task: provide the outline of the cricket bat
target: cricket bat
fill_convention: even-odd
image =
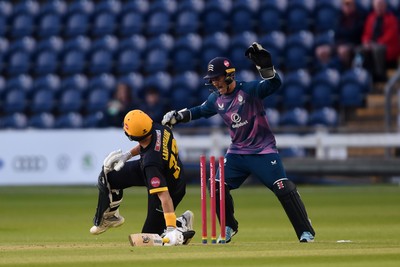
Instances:
[[[161,236],[157,234],[147,233],[138,233],[134,234],[130,234],[129,237],[129,241],[132,246],[163,246],[163,243],[167,243],[169,242],[168,238],[161,238]]]

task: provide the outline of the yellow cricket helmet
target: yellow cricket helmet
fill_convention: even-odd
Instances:
[[[128,138],[132,141],[141,141],[152,133],[153,125],[153,120],[144,112],[140,110],[136,109],[137,110],[132,110],[126,114],[123,125],[124,131]]]

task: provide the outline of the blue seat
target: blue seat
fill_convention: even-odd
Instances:
[[[53,92],[55,97],[58,97],[61,90],[61,81],[60,77],[56,74],[47,74],[36,78],[33,82],[33,93],[34,93],[40,90],[49,90]]]
[[[320,125],[329,127],[333,127],[338,126],[339,121],[339,117],[338,113],[335,108],[329,107],[324,107],[322,108],[316,109],[309,113],[308,125],[313,126],[320,126]]]
[[[57,36],[49,36],[51,37],[44,38],[37,42],[35,49],[35,54],[40,53],[41,51],[52,50],[61,53],[64,46],[64,42],[63,39]]]
[[[110,97],[110,91],[106,89],[96,89],[89,92],[87,99],[87,100],[85,104],[85,111],[88,113],[92,113],[100,111],[104,111],[107,109],[107,105],[109,101]]]
[[[18,113],[23,113],[26,111],[27,103],[27,99],[26,92],[22,90],[17,89],[13,89],[6,93],[3,105],[3,112],[7,114]]]
[[[279,125],[280,115],[279,111],[276,108],[270,107],[267,106],[265,110],[267,119],[268,119],[268,124],[272,127],[277,127]]]
[[[67,77],[62,80],[61,82],[60,91],[59,89],[60,94],[56,95],[59,96],[63,92],[70,89],[77,90],[82,92],[82,95],[86,95],[89,89],[89,82],[87,76],[81,73],[77,73]]]
[[[13,7],[12,3],[11,3],[7,1],[4,1],[0,2],[0,36],[4,36],[7,32],[8,33],[9,28],[9,24],[8,21],[12,14]]]
[[[305,88],[299,84],[286,84],[282,90],[282,103],[284,107],[284,108],[289,109],[298,108],[296,107],[304,108],[306,104],[308,99],[307,100],[306,88]]]
[[[229,51],[229,55],[228,57],[233,63],[236,68],[241,69],[249,69],[254,68],[254,63],[246,57],[244,51],[254,42],[258,40],[257,36],[254,32],[250,32],[246,31],[233,35],[231,39],[228,51]]]
[[[91,30],[91,33],[93,37],[102,37],[102,36],[114,34],[115,31],[116,33],[117,25],[117,14],[108,11],[105,11],[94,14],[93,23]]]
[[[344,108],[350,107],[354,108],[355,107],[360,107],[364,106],[365,102],[365,94],[361,85],[356,83],[346,83],[342,85],[340,89],[339,102],[339,103],[341,107],[346,107]]]
[[[60,97],[59,102],[57,106],[57,111],[62,114],[65,114],[71,112],[80,112],[82,107],[82,92],[78,90],[74,89],[71,89],[63,91]]]
[[[113,52],[107,50],[101,49],[92,53],[89,60],[89,67],[88,67],[90,74],[95,75],[97,75],[103,73],[107,73],[112,72],[114,64],[113,59]]]
[[[189,106],[192,106],[193,100],[194,97],[188,89],[184,87],[174,87],[171,89],[170,108],[176,110],[180,110]]]
[[[31,55],[30,52],[24,51],[15,51],[15,52],[9,55],[8,58],[7,66],[6,70],[7,74],[12,76],[25,73],[28,73],[30,70]]]
[[[193,96],[197,95],[197,93],[201,85],[204,84],[203,81],[195,71],[186,71],[174,76],[172,80],[172,88],[185,88],[185,90],[189,92],[191,96]]]
[[[47,89],[40,89],[35,92],[35,93],[31,102],[29,106],[31,113],[36,114],[44,112],[51,113],[53,112],[53,110],[55,103],[55,94],[53,90]]]
[[[255,24],[257,16],[257,11],[259,10],[259,6],[258,1],[238,0],[233,2],[231,14],[229,17],[232,33],[235,34],[241,33],[247,31],[255,31]]]
[[[172,35],[168,34],[159,34],[161,35],[151,37],[147,39],[147,44],[146,46],[147,50],[158,49],[160,49],[168,51],[172,50],[174,46],[174,38]]]
[[[42,15],[50,13],[57,14],[63,16],[67,11],[67,7],[68,9],[67,3],[63,0],[53,0],[55,1],[50,1],[42,3],[40,7],[38,16],[40,17]]]
[[[82,12],[86,14],[90,15],[94,12],[95,6],[94,2],[91,0],[77,0],[72,2],[71,2],[68,7],[66,15],[67,16],[77,12]]]
[[[33,91],[33,80],[31,76],[27,74],[21,74],[14,77],[10,77],[6,82],[6,87],[5,89],[7,92],[13,90],[20,90],[26,93],[26,94],[29,99],[32,95]]]
[[[35,0],[32,0],[28,1],[20,1],[16,3],[14,3],[13,10],[13,14],[14,16],[22,13],[32,14],[36,14],[39,12],[40,8],[39,2]]]
[[[321,84],[325,84],[330,87],[333,94],[337,94],[339,89],[339,86],[341,78],[339,71],[335,69],[329,68],[327,69],[323,69],[314,74],[312,78],[312,84],[314,85]]]
[[[138,51],[134,49],[125,49],[121,51],[118,54],[116,61],[116,71],[118,75],[122,75],[127,74],[131,72],[136,72],[141,70],[142,64],[141,53]]]
[[[122,16],[121,21],[119,27],[119,35],[125,37],[127,37],[134,34],[142,34],[145,27],[145,21],[143,13],[139,11],[126,11],[120,16]]]
[[[65,26],[64,34],[66,38],[76,37],[80,35],[86,35],[88,32],[90,23],[90,19],[89,15],[83,12],[78,11],[76,12],[68,15],[66,19]]]
[[[288,71],[299,69],[308,69],[310,65],[313,56],[312,51],[314,41],[314,37],[312,33],[307,31],[302,31],[289,35],[286,40],[285,50],[284,65]]]
[[[202,30],[206,34],[212,34],[218,32],[226,32],[228,24],[228,15],[231,10],[232,6],[232,0],[217,0],[215,1],[206,1],[204,9],[201,15],[201,20],[203,24]],[[217,21],[219,23],[214,23]]]
[[[83,117],[82,127],[85,128],[96,128],[103,127],[104,125],[104,113],[102,112],[97,112],[89,114],[88,114]]]
[[[259,73],[255,73],[259,71],[254,70],[243,69],[239,69],[241,70],[236,70],[235,75],[235,79],[238,81],[251,81],[255,80],[260,79]]]
[[[338,21],[336,18],[338,17],[340,12],[338,8],[330,1],[324,1],[320,3],[317,2],[317,6],[314,10],[313,18],[314,16],[313,22],[314,20],[315,30],[318,32],[323,32],[336,29]]]
[[[283,79],[283,81],[284,85],[295,84],[297,84],[302,87],[305,88],[307,94],[310,93],[310,88],[312,79],[310,74],[307,70],[303,69],[301,69],[292,71],[286,73]]]
[[[257,27],[259,32],[262,34],[268,33],[276,31],[284,31],[285,24],[285,20],[283,19],[285,12],[286,7],[282,7],[278,5],[277,1],[262,1],[258,17]],[[284,0],[279,2],[285,2]]]
[[[146,34],[150,36],[156,36],[162,34],[169,33],[169,32],[171,25],[171,15],[167,12],[159,10],[148,15],[148,17],[145,30],[146,30]]]
[[[335,97],[334,88],[328,83],[314,83],[311,88],[311,92],[310,101],[312,107],[315,108],[332,107],[335,103],[336,98]]]
[[[289,3],[286,10],[286,28],[289,33],[293,33],[295,32],[307,30],[307,31],[311,30],[312,20],[312,14],[310,10],[305,4],[304,2],[298,1],[289,1]]]
[[[6,92],[6,79],[2,76],[0,76],[0,101],[1,103]]]
[[[188,70],[195,70],[199,67],[199,62],[198,58],[201,46],[202,46],[202,41],[201,37],[197,34],[190,34],[183,36],[176,40],[174,47],[172,51],[172,58],[174,63],[172,67],[174,71],[179,73]]]
[[[344,72],[341,76],[340,81],[341,87],[345,84],[353,83],[354,84],[358,84],[361,88],[363,93],[367,93],[371,91],[372,89],[372,78],[368,71],[362,68],[354,68]]]
[[[62,74],[67,75],[75,74],[84,72],[86,67],[86,52],[85,52],[81,50],[71,50],[65,53],[64,53],[63,57],[61,61],[61,70]]]
[[[81,115],[79,113],[75,112],[69,112],[71,113],[63,114],[61,115],[56,118],[54,124],[54,128],[61,129],[77,129],[82,128],[83,124],[83,119]]]
[[[122,3],[121,12],[129,12],[133,11],[138,12],[144,15],[149,11],[150,5],[149,1],[145,0],[138,0],[134,1],[127,1]]]
[[[170,91],[172,83],[172,79],[169,73],[167,72],[158,72],[148,76],[144,79],[144,86],[145,88],[154,87],[159,90],[162,96],[168,98],[170,95]]]
[[[272,57],[273,64],[278,68],[282,67],[283,62],[285,45],[286,45],[286,35],[281,31],[273,31],[261,36],[259,40],[259,43],[271,53]]]
[[[121,83],[127,84],[129,87],[134,89],[135,95],[136,96],[142,98],[143,98],[144,94],[144,79],[141,73],[139,72],[130,72],[130,73],[123,75],[118,78],[118,82]]]
[[[200,28],[200,26],[199,13],[194,10],[183,10],[177,14],[176,21],[175,19],[174,33],[179,36],[185,35],[191,33],[197,33]]]
[[[181,0],[177,2],[177,8],[178,12],[184,11],[185,10],[189,10],[194,11],[200,14],[204,9],[205,7],[205,2],[207,1],[201,0]]]
[[[300,108],[293,108],[295,109],[290,109],[283,112],[280,117],[279,124],[281,126],[304,126],[307,124],[308,120],[308,113],[306,109]]]
[[[155,49],[148,52],[145,59],[146,65],[145,63],[144,68],[145,72],[149,74],[162,71],[167,71],[167,70],[169,66],[169,52],[161,49]]]
[[[58,59],[58,54],[56,51],[52,50],[45,50],[35,55],[35,61],[33,66],[33,70],[35,74],[39,75],[43,75],[51,73],[56,73],[58,69],[59,60]]]
[[[91,47],[91,39],[90,39],[86,36],[76,36],[78,37],[71,38],[65,41],[64,44],[63,48],[62,53],[64,53],[70,50],[81,50],[87,52]]]
[[[128,37],[122,38],[119,39],[118,48],[117,47],[118,52],[120,52],[126,49],[132,49],[137,51],[140,53],[144,51],[147,47],[147,40],[143,35],[139,34],[133,34]]]
[[[10,25],[12,29],[11,34],[12,38],[21,38],[27,36],[32,36],[34,32],[35,28],[34,29],[35,22],[35,18],[33,14],[25,13],[20,13],[12,17],[11,25]]]
[[[114,75],[112,74],[106,73],[102,73],[104,74],[97,75],[92,77],[89,81],[88,87],[88,91],[90,92],[94,90],[101,89],[106,90],[111,93],[112,92],[114,92],[116,85],[116,79]]]
[[[20,129],[24,129],[26,128],[28,124],[28,120],[25,114],[23,113],[12,113],[14,114],[7,115],[2,118],[0,118],[0,128]]]
[[[58,14],[54,13],[48,13],[41,15],[39,18],[37,31],[37,35],[41,38],[46,38],[52,36],[61,34],[62,26],[63,26],[62,21],[62,16]]]
[[[27,122],[28,127],[32,128],[43,129],[52,129],[54,126],[55,122],[55,118],[53,114],[52,113],[44,112],[42,113],[36,114],[32,116],[28,119],[28,124]]]
[[[202,45],[200,58],[201,68],[205,69],[209,61],[214,58],[219,56],[223,56],[228,57],[228,49],[230,42],[230,38],[226,33],[222,32],[216,32],[209,35],[204,36],[203,39],[203,45]]]

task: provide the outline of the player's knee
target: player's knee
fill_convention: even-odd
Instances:
[[[275,182],[273,185],[273,191],[278,198],[289,194],[292,192],[297,191],[296,186],[293,182],[286,178],[284,178],[276,181]]]

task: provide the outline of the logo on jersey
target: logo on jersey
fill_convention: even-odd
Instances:
[[[238,101],[240,105],[244,104],[245,102],[245,101],[242,95],[240,93],[238,96]]]
[[[217,103],[219,111],[220,110],[224,110],[224,104],[222,103]]]
[[[150,182],[152,187],[155,188],[159,187],[160,185],[160,179],[158,177],[154,177],[152,178],[151,178]]]
[[[249,123],[248,122],[247,120],[246,120],[242,122],[242,118],[237,113],[233,113],[231,116],[231,121],[233,122],[232,127],[233,128],[239,128]]]
[[[284,189],[284,185],[282,181],[278,181],[277,183],[276,181],[276,184],[278,188],[278,189],[282,190],[280,189]]]
[[[277,163],[276,159],[275,161],[274,159],[272,162],[271,160],[271,165],[276,165]]]

